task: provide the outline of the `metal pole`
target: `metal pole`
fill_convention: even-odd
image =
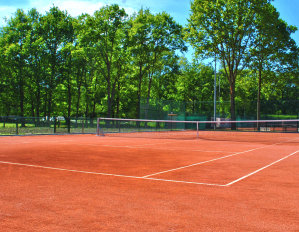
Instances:
[[[215,54],[215,71],[214,75],[215,73],[214,86],[214,121],[216,122],[216,52]],[[214,125],[214,129],[216,129],[216,124],[215,122]]]
[[[221,91],[220,87],[220,83],[221,75],[217,75],[219,76],[219,118],[221,118],[220,113],[221,106],[220,97],[220,89]]]
[[[97,118],[97,135],[99,135],[99,122],[100,118]]]

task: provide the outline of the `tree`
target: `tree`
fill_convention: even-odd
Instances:
[[[185,52],[187,48],[183,39],[183,30],[182,26],[176,23],[170,15],[165,12],[154,15],[149,12],[151,11],[147,9],[145,10],[141,9],[137,15],[133,15],[129,22],[130,26],[129,36],[131,53],[133,58],[132,62],[136,69],[137,91],[137,107],[136,118],[140,117],[139,101],[141,96],[142,88],[142,83],[147,76],[148,78],[148,89],[147,96],[150,96],[150,92],[152,80],[152,74],[161,68],[159,62],[162,58],[170,53],[174,56],[176,51],[180,51]]]
[[[41,84],[45,77],[44,73],[45,73],[43,64],[44,56],[44,41],[39,29],[40,25],[39,21],[41,16],[37,11],[37,10],[33,8],[28,13],[29,22],[31,26],[30,33],[27,34],[25,46],[28,54],[28,63],[27,61],[28,69],[28,77],[27,79],[29,96],[28,97],[28,101],[30,101],[31,107],[31,116],[35,117],[40,117],[41,103],[43,86]]]
[[[13,98],[13,92],[10,86],[10,71],[8,63],[8,61],[6,58],[5,53],[6,43],[4,38],[5,38],[2,30],[1,29],[0,36],[0,115],[7,115],[11,114],[11,108],[15,103],[14,99]]]
[[[178,100],[181,100],[189,102],[202,101],[213,101],[214,78],[214,71],[211,67],[199,62],[196,60],[192,60],[192,62],[188,62],[186,58],[181,58],[180,63],[181,71],[181,75],[179,75],[178,79],[176,84],[179,91],[178,94]]]
[[[30,34],[31,28],[28,17],[23,10],[18,9],[14,16],[9,20],[7,20],[8,25],[2,29],[2,33],[3,45],[5,48],[4,52],[6,61],[9,68],[9,81],[8,83],[11,90],[17,98],[15,104],[19,106],[19,112],[20,116],[24,116],[25,112],[25,93],[27,85],[26,80],[28,76],[28,67],[27,63],[29,55],[26,49],[27,35]]]
[[[126,62],[126,57],[125,53],[126,47],[123,40],[125,33],[125,26],[127,15],[124,9],[122,9],[116,4],[103,7],[94,13],[94,16],[86,15],[82,15],[80,18],[81,22],[81,26],[79,39],[82,44],[91,44],[89,48],[95,56],[99,73],[105,79],[107,86],[107,117],[111,117],[112,108],[117,84],[119,80],[123,66]]]
[[[257,27],[256,46],[251,49],[250,53],[252,54],[251,57],[250,67],[258,71],[258,87],[257,110],[257,120],[260,120],[260,107],[261,91],[262,79],[267,77],[268,73],[271,73],[271,71],[282,72],[289,72],[298,62],[298,49],[295,42],[290,36],[298,29],[293,26],[288,26],[286,22],[279,18],[279,14],[276,10],[274,6],[269,3],[264,5],[260,13],[256,17]],[[257,125],[259,131],[259,122]]]
[[[213,57],[217,56],[221,62],[230,85],[231,119],[231,120],[235,120],[235,89],[236,79],[238,75],[244,68],[248,66],[248,61],[250,57],[250,49],[256,45],[257,24],[256,15],[260,12],[264,5],[268,4],[271,0],[229,0],[194,0],[191,4],[191,13],[188,25],[187,32],[188,40],[194,48],[197,55],[201,55],[204,57]],[[232,129],[236,129],[236,125],[232,123]]]
[[[62,48],[74,40],[74,29],[72,23],[72,19],[68,13],[64,11],[62,11],[54,5],[46,15],[41,17],[40,22],[41,26],[39,31],[42,33],[45,44],[45,60],[43,64],[46,71],[46,77],[44,81],[44,84],[47,90],[46,94],[46,98],[48,102],[48,109],[43,113],[48,116],[52,115],[53,109],[53,94],[58,84],[62,82],[64,73],[62,72],[63,66],[67,61],[65,56],[62,55]]]

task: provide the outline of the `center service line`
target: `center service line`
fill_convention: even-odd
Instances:
[[[223,159],[234,156],[245,153],[260,149],[271,146],[283,143],[285,142],[280,142],[278,143],[277,143],[253,149],[241,152],[240,152],[233,154],[225,156],[210,160],[197,163],[186,166],[181,167],[164,171],[148,175],[144,176],[143,177],[143,178],[147,178],[148,177],[157,175],[162,174],[173,171],[176,171],[181,169],[188,168],[194,166],[211,162]]]

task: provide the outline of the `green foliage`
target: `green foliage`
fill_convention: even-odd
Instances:
[[[151,97],[151,89],[153,85],[159,86],[161,89],[161,79],[170,75],[168,74],[174,70],[169,70],[170,61],[173,68],[176,64],[177,58],[175,51],[179,50],[183,52],[187,50],[182,34],[183,28],[173,20],[171,16],[165,12],[153,15],[148,8],[145,10],[141,9],[138,13],[132,16],[129,21],[129,39],[130,51],[132,55],[132,62],[135,67],[136,65],[135,74],[135,78],[134,80],[137,84],[137,99],[141,97],[142,93],[147,90],[147,97]],[[139,118],[139,100],[137,100],[137,106],[136,117]],[[143,82],[147,83],[147,86],[142,86]],[[169,58],[171,56],[174,58]]]
[[[188,40],[194,48],[197,56],[208,57],[212,57],[221,61],[223,69],[230,86],[231,118],[235,120],[235,91],[237,79],[245,68],[251,67],[260,71],[266,66],[270,67],[276,65],[277,69],[281,69],[291,71],[290,67],[298,67],[298,57],[297,48],[290,36],[297,28],[289,26],[279,18],[279,15],[274,7],[270,4],[271,0],[254,0],[250,1],[246,0],[194,0],[191,4],[191,13],[186,33]],[[286,65],[290,63],[293,65]]]
[[[214,82],[214,71],[212,67],[197,60],[188,61],[179,55],[187,50],[187,41],[195,48],[197,57],[215,57],[223,63],[218,72],[217,90],[221,87],[217,99],[223,102],[234,99],[245,102],[257,100],[259,70],[262,75],[262,84],[259,98],[266,100],[299,99],[298,84],[298,48],[290,37],[297,29],[281,20],[274,7],[266,0],[253,0],[249,2],[245,0],[195,0],[191,5],[191,13],[188,28],[183,28],[166,12],[152,14],[149,9],[142,9],[130,17],[116,4],[105,6],[95,11],[93,15],[83,14],[76,19],[54,5],[43,16],[34,8],[26,13],[20,9],[10,18],[6,20],[6,25],[0,29],[0,115],[34,116],[34,117],[59,115],[69,117],[94,117],[98,116],[140,118],[140,98],[152,98],[194,102],[206,102],[213,101]],[[188,112],[196,112],[198,107],[196,104],[189,104]],[[202,104],[200,110],[206,111]],[[226,105],[225,110],[230,107]]]
[[[124,73],[125,67],[128,62],[128,57],[125,38],[126,28],[125,29],[127,15],[124,9],[120,9],[118,5],[114,4],[115,5],[106,6],[95,12],[93,16],[87,15],[83,15],[79,18],[78,35],[79,43],[81,43],[85,49],[89,58],[94,64],[95,69],[99,72],[100,76],[96,77],[95,90],[98,94],[100,87],[96,87],[104,81],[106,86],[107,106],[107,117],[111,117],[113,104],[116,93],[116,87],[121,77]]]
[[[186,58],[182,58],[180,61],[181,71],[181,76],[180,74],[176,83],[178,92],[176,101],[177,100],[190,102],[195,101],[213,101],[213,94],[211,94],[214,90],[214,70],[210,67],[198,62],[195,60],[190,64]]]

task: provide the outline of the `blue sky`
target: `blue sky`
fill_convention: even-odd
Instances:
[[[138,11],[141,7],[150,9],[152,13],[156,13],[165,11],[171,15],[176,21],[182,25],[185,25],[190,12],[190,0],[113,0],[55,0],[51,1],[47,0],[0,0],[0,27],[5,25],[4,17],[10,18],[15,11],[19,8],[24,9],[26,12],[34,7],[42,14],[49,10],[53,4],[62,10],[66,10],[74,17],[84,13],[94,14],[94,11],[105,5],[115,3],[124,8],[128,14],[132,14],[134,11]],[[280,13],[281,18],[289,24],[299,27],[299,0],[276,0],[272,3]],[[299,30],[293,36],[293,37],[299,46]]]

